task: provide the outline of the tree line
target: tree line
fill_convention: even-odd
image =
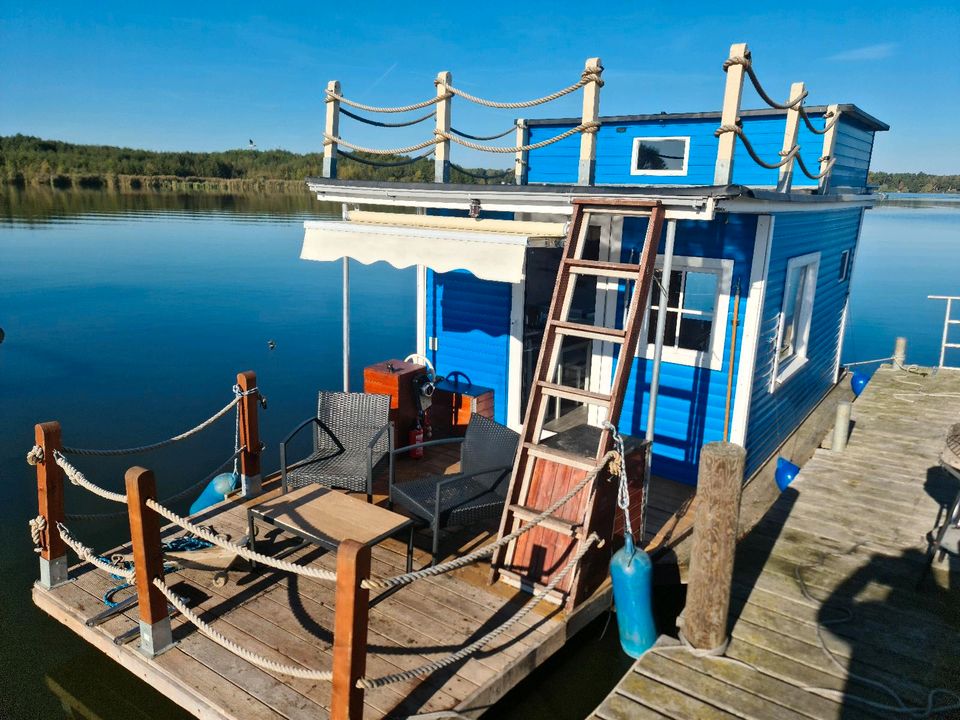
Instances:
[[[241,149],[218,152],[162,152],[110,146],[76,144],[18,134],[11,136],[0,136],[0,182],[22,187],[37,186],[125,189],[140,189],[146,187],[201,185],[206,184],[227,188],[245,183],[255,184],[274,181],[302,182],[305,177],[322,175],[323,153],[300,154],[282,150]],[[434,180],[434,165],[431,157],[396,167],[378,167],[342,157],[338,161],[338,178],[350,179],[427,182]],[[466,173],[453,169],[453,181],[466,183],[487,182],[512,182],[512,172],[482,168],[469,168]],[[407,156],[376,156],[356,153],[363,160],[389,164],[409,160]]]
[[[879,191],[890,192],[931,193],[945,193],[960,192],[960,175],[934,175],[921,172],[913,173],[892,173],[873,171],[869,173],[869,183],[878,186]]]

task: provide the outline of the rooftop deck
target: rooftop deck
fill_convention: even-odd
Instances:
[[[853,406],[853,431],[843,454],[821,448],[763,519],[738,546],[729,626],[732,638],[724,658],[696,657],[667,638],[638,661],[592,716],[598,720],[629,718],[815,718],[877,718],[901,715],[864,704],[858,697],[888,705],[896,701],[879,686],[895,690],[909,706],[926,708],[928,691],[938,687],[960,693],[960,607],[957,590],[960,567],[939,566],[917,591],[929,533],[957,492],[956,481],[938,467],[946,430],[960,415],[960,371],[944,369],[927,378],[883,367]],[[958,717],[960,707],[930,716]],[[937,705],[954,702],[942,693],[933,699]],[[820,635],[834,660],[822,649]]]
[[[219,646],[177,615],[172,622],[176,647],[152,659],[139,652],[135,639],[117,645],[113,640],[138,627],[136,607],[96,627],[87,627],[86,620],[105,609],[101,597],[117,582],[87,564],[70,568],[73,582],[49,591],[35,585],[32,598],[39,607],[159,691],[199,717],[223,720],[321,718],[329,716],[331,683],[296,679],[256,667]],[[189,599],[200,616],[226,637],[275,662],[301,665],[314,669],[331,669],[335,584],[261,568],[251,572],[239,562],[222,588],[214,584],[212,571],[185,569],[167,578],[172,589]],[[449,654],[480,637],[515,613],[530,597],[500,583],[490,586],[487,566],[482,564],[412,583],[370,609],[367,669],[374,677],[413,668]],[[470,659],[425,677],[365,692],[364,717],[372,718],[451,710],[478,715],[565,644],[571,635],[610,606],[607,585],[570,615],[545,602],[510,631]],[[651,494],[650,538],[660,530],[693,489],[656,479]],[[237,498],[192,519],[238,538],[246,533],[245,502]],[[406,544],[401,538],[374,546],[371,575],[379,578],[404,572]],[[456,451],[434,447],[423,461],[400,463],[398,477],[456,470]],[[465,530],[445,536],[441,549],[449,554],[462,553],[486,543],[497,534],[495,526]],[[296,551],[289,559],[335,570],[335,555],[313,548]],[[265,538],[284,543],[273,531],[261,536],[257,548],[272,555]],[[416,549],[415,567],[429,564],[429,553]],[[125,545],[106,554],[130,551]]]

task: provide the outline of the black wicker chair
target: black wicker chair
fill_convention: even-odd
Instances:
[[[464,437],[436,440],[403,447],[390,451],[389,488],[391,506],[395,503],[427,523],[431,527],[433,538],[432,549],[433,565],[438,559],[440,529],[447,526],[467,525],[490,518],[499,518],[504,506],[519,438],[517,433],[483,416],[472,414]],[[432,476],[400,483],[394,481],[394,457],[417,447],[425,447],[461,442],[461,471],[453,475]]]
[[[390,397],[386,395],[320,391],[317,416],[306,419],[280,443],[280,456],[282,491],[315,483],[331,487],[366,493],[368,502],[372,501],[373,467],[391,452],[393,442],[392,425],[389,420]],[[287,444],[301,429],[314,424],[313,452],[305,458],[287,463]]]

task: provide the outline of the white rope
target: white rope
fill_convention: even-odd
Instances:
[[[47,526],[46,519],[43,515],[38,515],[37,517],[29,520],[29,525],[31,536],[34,546],[34,551],[38,553],[42,552],[42,536]]]
[[[498,102],[477,97],[448,84],[435,80],[436,85],[442,85],[448,93],[454,94],[468,101],[487,107],[501,109],[523,109],[547,103],[569,94],[590,83],[595,82],[602,86],[603,82],[600,78],[600,73],[584,71],[579,81],[567,87],[545,96],[531,100],[514,102]]]
[[[374,689],[393,683],[406,681],[435,671],[456,663],[468,657],[484,647],[525,617],[548,595],[552,592],[563,579],[579,562],[586,553],[600,538],[593,532],[586,540],[578,551],[541,591],[535,593],[520,611],[502,624],[482,637],[458,651],[437,661],[406,671],[377,678],[362,678],[357,681],[357,686],[366,689]]]
[[[78,485],[86,489],[92,493],[100,497],[110,501],[123,504],[127,504],[127,495],[107,490],[91,482],[58,451],[54,450],[54,456],[55,462],[62,468],[65,474],[72,484]]]
[[[449,98],[449,95],[434,97],[424,101],[404,106],[392,107],[382,107],[365,105],[348,99],[341,95],[333,92],[329,90],[325,90],[326,95],[325,102],[331,102],[335,100],[354,108],[365,111],[377,113],[400,113],[407,112],[427,107]]]
[[[229,412],[239,401],[242,397],[259,392],[257,387],[243,392],[235,384],[234,389],[235,396],[233,400],[215,414],[198,425],[180,434],[153,444],[130,448],[120,449],[89,449],[65,447],[61,448],[63,453],[84,456],[121,456],[144,453],[165,447],[190,437],[202,431],[213,424]]]
[[[247,559],[279,570],[327,581],[336,581],[337,576],[335,572],[321,568],[301,565],[274,558],[252,550],[242,545],[226,540],[206,527],[194,524],[165,507],[153,499],[146,499],[145,504],[164,518],[198,537]]]
[[[538,149],[550,145],[580,132],[595,133],[600,126],[600,122],[590,122],[580,124],[573,128],[545,140],[531,144],[516,146],[492,146],[475,143],[462,139],[451,133],[445,133],[441,131],[435,131],[438,137],[446,139],[465,147],[476,150],[493,153],[511,154],[519,152],[526,152]]]
[[[159,578],[154,578],[153,584],[181,614],[185,618],[206,636],[229,651],[253,664],[270,671],[289,676],[312,680],[331,681],[333,676],[332,672],[327,670],[315,670],[300,666],[283,665],[256,654],[225,637],[198,616]]]
[[[597,466],[566,494],[518,529],[494,542],[464,556],[416,571],[389,578],[362,580],[360,586],[366,589],[381,590],[408,584],[419,579],[440,575],[470,564],[491,555],[497,550],[512,542],[541,523],[580,492],[588,483],[592,482],[607,465],[618,457],[617,452],[609,451],[600,461]]]
[[[39,445],[35,445],[26,453],[26,460],[28,465],[35,466],[40,463],[43,462],[44,456],[43,448]]]
[[[412,146],[388,149],[380,149],[368,148],[350,143],[342,138],[323,132],[324,145],[336,144],[345,146],[355,151],[376,155],[402,155],[417,151],[427,147],[435,145],[442,141],[438,138],[433,138]]]
[[[108,562],[98,555],[91,549],[87,547],[74,537],[66,526],[58,522],[57,527],[59,533],[65,544],[69,547],[77,554],[79,558],[92,564],[99,569],[112,575],[118,576],[127,580],[133,580],[134,576],[134,571],[130,569]]]

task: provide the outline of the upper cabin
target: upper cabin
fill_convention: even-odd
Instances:
[[[875,202],[867,178],[875,133],[889,128],[852,104],[807,105],[804,83],[793,83],[786,102],[773,101],[759,81],[746,45],[734,45],[724,65],[723,106],[719,112],[653,114],[607,117],[598,114],[602,68],[598,59],[588,60],[580,80],[560,93],[583,92],[583,117],[516,120],[503,147],[455,128],[452,99],[513,108],[517,104],[486,101],[458,90],[446,72],[438,75],[436,98],[402,108],[374,108],[347,100],[337,83],[328,84],[324,177],[307,180],[319,199],[344,203],[343,222],[307,222],[302,258],[329,261],[345,258],[417,268],[417,355],[428,358],[442,376],[458,371],[477,389],[493,393],[493,417],[515,428],[522,426],[574,199],[595,197],[610,202],[610,211],[592,214],[585,229],[586,257],[600,261],[637,262],[649,219],[615,212],[616,202],[625,198],[652,200],[665,207],[665,229],[660,240],[653,288],[619,423],[622,433],[643,437],[653,419],[653,474],[687,484],[696,483],[700,447],[713,440],[730,440],[746,447],[748,477],[781,451],[782,444],[838,381],[849,286],[864,211]],[[433,120],[432,138],[399,150],[415,154],[403,163],[434,155],[435,183],[392,183],[336,179],[337,162],[377,162],[341,132],[340,117],[370,122],[355,111],[408,112],[436,108],[416,122]],[[566,337],[559,352],[555,383],[598,394],[609,390],[619,359],[619,345],[599,339]],[[633,283],[605,276],[579,277],[569,315],[585,323],[616,329],[632,292]],[[514,155],[514,184],[462,185],[449,183],[455,144]],[[604,414],[587,403],[556,396],[546,410],[544,435],[585,423],[599,427]],[[749,111],[741,107],[747,79],[769,108]],[[368,212],[364,206],[386,207],[397,212]]]

